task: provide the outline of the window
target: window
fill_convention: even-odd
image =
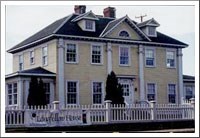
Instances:
[[[50,83],[44,83],[44,87],[45,93],[47,104],[51,103],[50,102]]]
[[[120,58],[119,56],[120,60],[120,65],[129,65],[129,48],[127,47],[119,47],[120,49]]]
[[[191,100],[189,99],[194,98],[193,91],[193,87],[189,85],[185,86],[185,99],[187,100]]]
[[[121,84],[123,91],[123,96],[129,96],[130,92],[129,84],[127,83],[121,83]]]
[[[175,66],[175,52],[173,51],[167,51],[166,56],[167,54],[167,67],[170,68],[174,68]]]
[[[151,36],[155,36],[156,34],[156,28],[152,26],[149,26],[148,29],[148,34]]]
[[[92,83],[93,97],[93,104],[102,104],[102,100],[103,88],[103,83],[101,82],[94,82]]]
[[[145,64],[146,62],[146,66],[155,66],[155,58],[154,49],[146,49],[145,54],[146,60]]]
[[[77,49],[76,44],[67,44],[66,51],[66,62],[69,63],[77,63]]]
[[[174,84],[169,84],[168,87],[168,97],[169,103],[176,103],[176,85]]]
[[[129,33],[126,31],[121,31],[119,34],[120,37],[124,37],[125,38],[129,37]]]
[[[92,45],[92,58],[91,56],[92,60],[92,63],[98,64],[102,64],[102,46],[94,45]]]
[[[88,30],[93,30],[94,28],[93,27],[93,23],[94,21],[89,20],[85,20],[85,29]]]
[[[48,57],[48,48],[47,47],[48,46],[42,48],[42,62],[43,66],[47,65],[48,60],[47,55]]]
[[[7,84],[7,88],[8,98],[8,105],[13,105],[17,104],[17,83],[12,83],[14,84]]]
[[[156,96],[155,98],[156,92],[156,87],[154,83],[148,83],[147,86],[147,97],[148,101],[151,101],[156,100]]]
[[[19,55],[19,71],[23,70],[23,55]]]
[[[30,51],[30,64],[34,64],[34,51]]]
[[[76,81],[67,81],[67,104],[77,104],[77,97],[78,87],[77,89],[78,85],[78,82]]]

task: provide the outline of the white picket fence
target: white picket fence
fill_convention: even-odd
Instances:
[[[65,126],[88,125],[96,124],[117,123],[145,122],[159,121],[182,120],[194,120],[194,102],[185,104],[157,104],[154,102],[150,102],[150,104],[144,104],[122,105],[112,105],[109,100],[103,105],[68,105],[64,107],[61,107],[58,102],[54,102],[54,105],[50,105],[42,107],[25,107],[21,108],[13,107],[7,107],[5,117],[6,128],[17,127],[46,127]]]

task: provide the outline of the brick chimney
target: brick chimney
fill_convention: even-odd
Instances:
[[[77,14],[82,14],[86,12],[86,6],[84,5],[75,5],[74,8],[74,12]]]
[[[113,7],[108,7],[103,10],[104,17],[108,17],[115,18],[116,16],[116,12],[115,14],[116,9]]]

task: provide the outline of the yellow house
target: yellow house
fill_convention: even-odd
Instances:
[[[57,99],[62,105],[73,104],[79,105],[94,104],[103,104],[105,95],[105,87],[107,75],[112,71],[116,73],[119,82],[123,87],[123,93],[126,104],[132,104],[141,101],[147,101],[154,100],[158,103],[181,103],[183,96],[182,56],[182,48],[188,47],[188,45],[162,33],[155,30],[161,25],[153,18],[144,22],[138,23],[129,18],[127,15],[121,18],[115,18],[115,13],[116,9],[113,7],[108,7],[103,10],[104,15],[95,15],[92,11],[86,12],[86,6],[80,5],[74,7],[75,12],[66,17],[56,21],[7,51],[13,54],[13,73],[6,75],[6,106],[22,106],[27,105],[27,99],[29,91],[30,80],[31,76],[36,76],[43,79],[45,85],[46,95],[49,104]]]

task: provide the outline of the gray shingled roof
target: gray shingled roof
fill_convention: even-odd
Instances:
[[[13,53],[17,52],[16,48],[17,49],[20,49],[17,51],[23,50],[22,47],[24,47],[24,49],[28,48],[28,45],[33,46],[31,43],[35,42],[44,38],[47,38],[48,36],[52,36],[51,37],[47,39],[49,40],[54,38],[54,34],[59,35],[66,35],[90,37],[94,37],[98,38],[104,29],[106,30],[105,31],[106,32],[114,26],[120,21],[124,18],[121,18],[114,20],[114,18],[109,18],[97,16],[100,19],[94,22],[96,22],[96,31],[94,32],[84,31],[78,26],[76,22],[72,22],[72,20],[78,16],[77,14],[73,14],[68,16],[67,16],[54,22],[35,34],[31,36],[22,42],[20,43],[8,50],[8,52]],[[187,44],[181,42],[175,39],[163,34],[158,32],[158,36],[153,38],[154,37],[150,38],[152,41],[153,42],[165,43],[179,45],[187,46]],[[132,21],[135,25],[137,23],[133,21]],[[110,22],[111,22],[109,25],[107,24]],[[105,29],[105,28],[107,25],[107,28]],[[45,39],[46,41],[48,40],[46,39]],[[147,40],[142,40],[145,41]]]

